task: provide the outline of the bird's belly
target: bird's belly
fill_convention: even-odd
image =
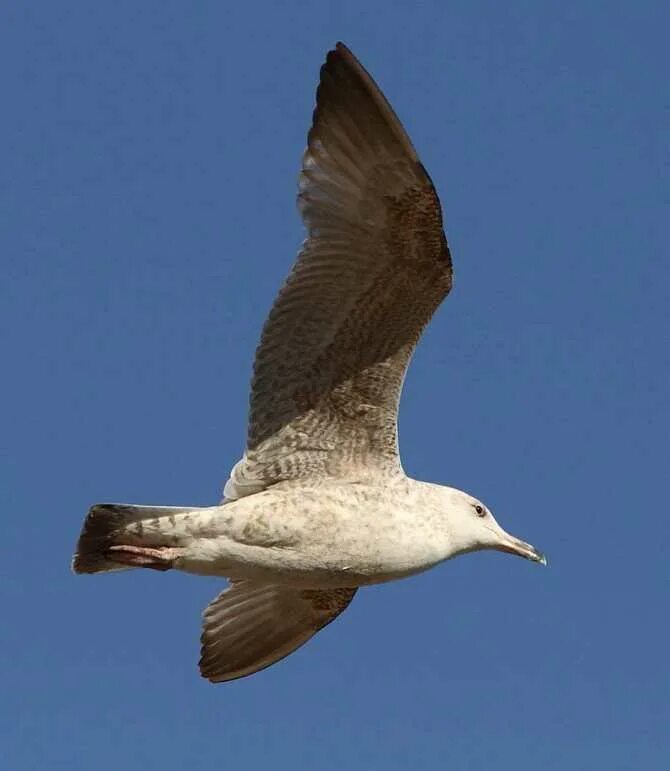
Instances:
[[[266,492],[250,496],[215,510],[206,527],[196,533],[175,566],[188,572],[237,578],[248,578],[310,586],[352,587],[389,581],[426,570],[438,561],[430,551],[432,539],[428,533],[417,533],[414,512],[393,506],[394,498],[384,495],[384,490],[339,486],[332,489],[321,488]]]
[[[253,579],[271,583],[278,583],[310,587],[352,587],[381,583],[409,576],[427,570],[432,564],[419,564],[400,559],[363,559],[335,557],[330,558],[305,552],[288,552],[284,550],[264,549],[259,552],[252,548],[233,549],[227,544],[225,549],[219,549],[217,554],[211,556],[206,552],[194,553],[180,558],[175,566],[187,572],[203,575],[218,576],[237,579]]]
[[[194,540],[175,566],[185,571],[198,574],[251,579],[313,587],[353,587],[386,582],[418,573],[430,568],[437,560],[408,544],[401,534],[392,530],[376,537],[369,529],[361,533],[360,524],[354,528],[343,527],[308,530],[295,534],[295,538],[284,543],[262,545],[242,543],[227,536]]]

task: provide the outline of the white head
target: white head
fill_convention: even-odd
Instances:
[[[507,533],[497,522],[488,508],[480,501],[468,494],[453,488],[441,486],[442,507],[441,515],[446,518],[447,534],[450,544],[450,556],[475,550],[493,549],[510,553],[546,565],[546,557],[533,546]]]

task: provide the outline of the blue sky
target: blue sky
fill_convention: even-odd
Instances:
[[[0,193],[1,325],[4,348],[2,497],[3,529],[0,743],[11,771],[40,768],[339,769],[662,769],[670,756],[668,575],[670,523],[667,499],[670,362],[667,49],[668,5],[660,2],[447,2],[183,3],[8,2],[0,26],[2,179]],[[198,678],[197,666],[200,611],[222,586],[220,581],[151,572],[81,578],[68,572],[71,553],[87,506],[103,500],[206,505],[216,501],[228,470],[243,449],[249,372],[261,323],[303,236],[293,197],[321,60],[337,39],[345,40],[377,79],[406,126],[441,195],[456,274],[455,287],[418,348],[403,397],[400,429],[404,466],[412,476],[459,486],[486,500],[506,528],[548,552],[549,569],[494,553],[467,555],[416,578],[362,591],[345,614],[298,653],[256,677],[215,688]]]

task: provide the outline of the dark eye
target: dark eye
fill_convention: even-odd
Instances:
[[[485,512],[485,510],[482,505],[477,504],[475,507],[475,510],[478,516],[483,516]]]

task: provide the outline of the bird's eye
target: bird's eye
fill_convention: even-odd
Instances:
[[[475,506],[475,510],[478,516],[482,516],[485,514],[485,510],[483,506],[482,506],[478,504]]]

